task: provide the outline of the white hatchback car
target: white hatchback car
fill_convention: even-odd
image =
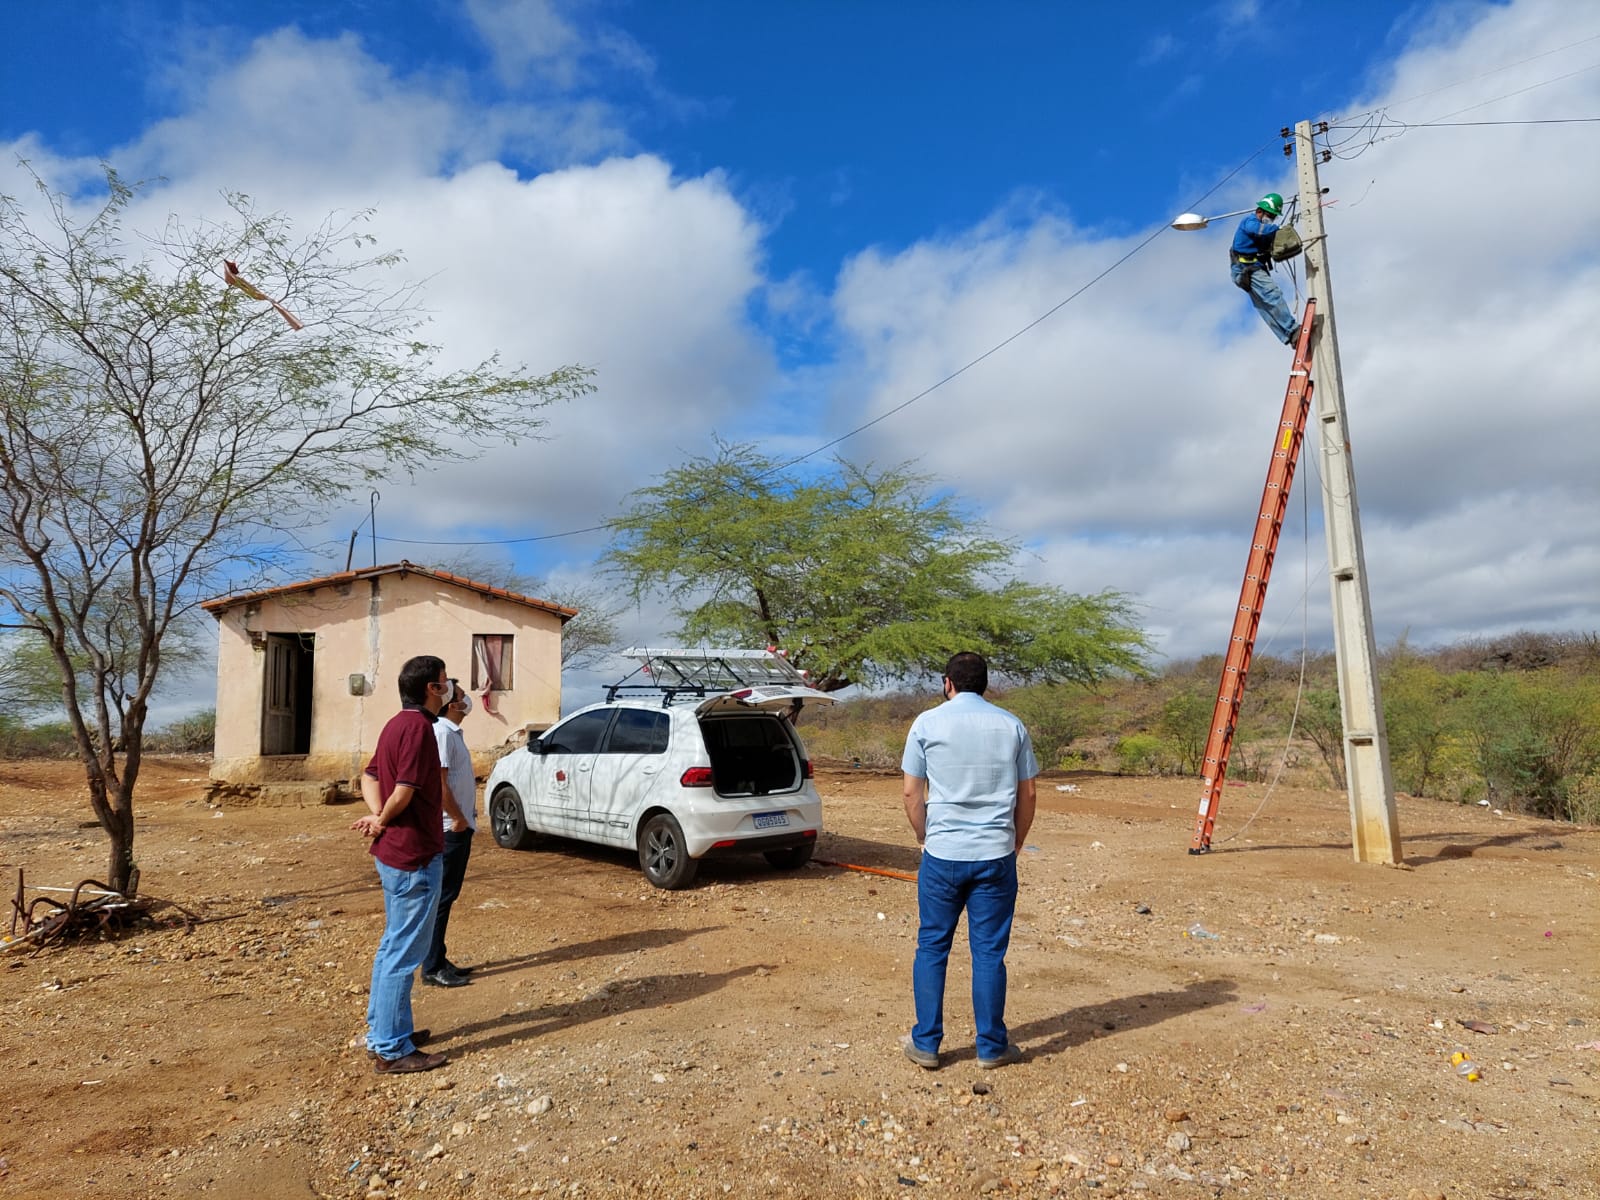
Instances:
[[[664,650],[635,648],[623,653],[641,660],[650,682],[613,685],[606,701],[579,710],[495,763],[484,790],[493,837],[502,848],[525,848],[537,832],[636,850],[645,877],[658,888],[677,889],[691,885],[702,857],[760,851],[778,869],[796,869],[811,859],[823,821],[809,759],[792,721],[805,703],[832,703],[833,698],[810,687],[781,654],[767,651]]]

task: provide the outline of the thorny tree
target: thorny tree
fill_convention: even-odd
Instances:
[[[673,600],[682,636],[692,642],[783,646],[823,692],[894,679],[919,671],[937,674],[954,651],[975,650],[985,654],[996,672],[1016,680],[1091,684],[1110,675],[1141,672],[1148,646],[1126,597],[1112,590],[1086,596],[1022,580],[1013,573],[1016,544],[990,536],[949,497],[930,495],[927,479],[902,467],[876,470],[842,462],[803,480],[751,446],[719,444],[718,453],[666,471],[656,483],[633,492],[628,509],[615,520],[608,561],[627,581],[635,600],[656,589]]]
[[[483,442],[532,435],[544,424],[540,408],[589,391],[588,371],[568,365],[543,376],[502,368],[494,358],[467,370],[442,370],[437,348],[417,338],[424,320],[413,286],[394,283],[398,255],[374,252],[362,218],[330,221],[302,236],[282,216],[261,214],[244,195],[229,197],[230,215],[220,222],[170,220],[158,235],[137,237],[122,225],[140,191],[107,172],[105,193],[87,209],[38,180],[32,203],[0,196],[0,608],[5,622],[43,638],[58,669],[64,707],[86,775],[91,806],[110,840],[108,884],[131,894],[137,889],[133,806],[148,706],[169,636],[207,590],[261,575],[291,549],[292,536],[354,487],[472,455]],[[295,331],[274,308],[222,283],[225,259],[305,323]]]

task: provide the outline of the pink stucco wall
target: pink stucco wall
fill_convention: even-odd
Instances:
[[[378,575],[234,605],[217,613],[219,632],[217,722],[212,778],[236,783],[352,779],[364,768],[382,725],[400,708],[396,679],[401,664],[418,653],[443,657],[450,674],[470,686],[473,634],[513,634],[512,690],[492,693],[487,711],[478,692],[462,730],[481,768],[487,765],[497,747],[526,727],[544,728],[559,718],[561,619],[556,614],[410,572]],[[309,754],[263,757],[261,752],[266,649],[262,634],[312,634],[314,647]],[[361,694],[352,694],[351,677],[358,675]]]

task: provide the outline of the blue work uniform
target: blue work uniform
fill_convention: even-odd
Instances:
[[[1235,285],[1248,292],[1254,306],[1264,322],[1283,343],[1293,345],[1299,333],[1299,326],[1271,275],[1271,251],[1273,236],[1281,226],[1270,222],[1265,222],[1253,213],[1240,222],[1230,248],[1230,270]]]

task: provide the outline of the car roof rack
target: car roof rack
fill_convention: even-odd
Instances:
[[[637,660],[641,665],[622,680],[608,688],[607,702],[615,700],[620,692],[660,694],[667,705],[680,695],[703,698],[708,695],[761,685],[811,687],[806,674],[793,666],[783,650],[762,650],[707,648],[666,648],[632,647],[620,652],[621,656]],[[649,677],[638,682],[629,682],[640,675]]]

